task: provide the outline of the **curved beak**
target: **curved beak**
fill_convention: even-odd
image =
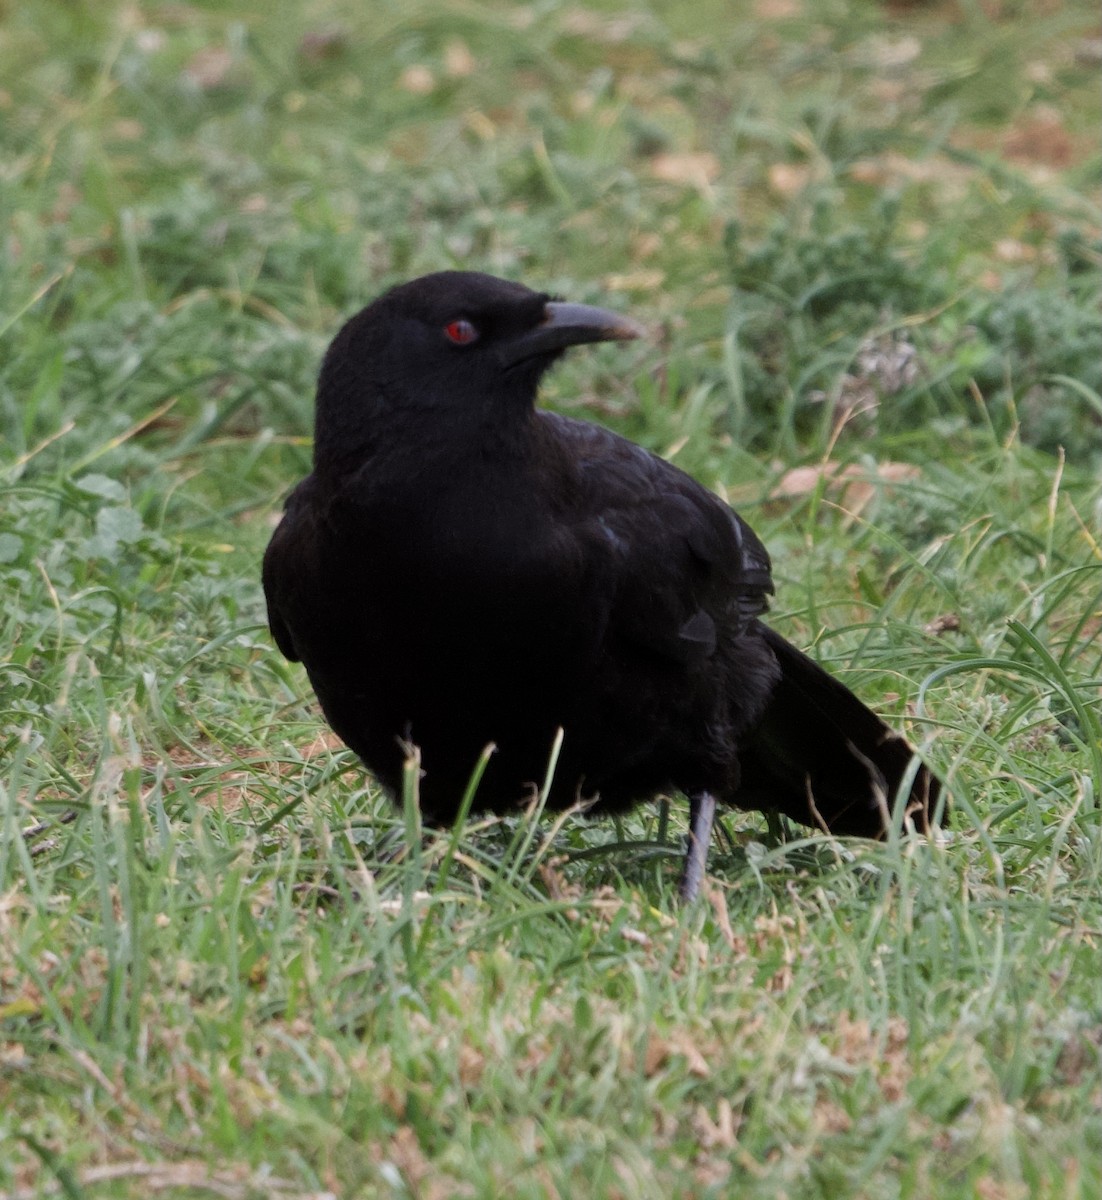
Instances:
[[[507,368],[533,357],[559,352],[573,345],[595,342],[631,340],[646,336],[645,328],[632,318],[601,308],[579,304],[552,301],[545,305],[543,322],[501,346],[499,352],[503,366]]]

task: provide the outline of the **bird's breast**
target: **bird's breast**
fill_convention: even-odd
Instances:
[[[483,657],[494,654],[512,659],[546,659],[586,639],[589,609],[582,553],[568,525],[553,518],[537,493],[521,486],[508,489],[459,479],[451,487],[371,489],[334,504],[327,523],[323,573],[327,576],[323,590],[344,596],[344,605],[370,615],[377,634],[397,628],[432,661],[461,658],[468,652]]]

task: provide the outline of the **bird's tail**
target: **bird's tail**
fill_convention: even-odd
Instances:
[[[762,717],[740,749],[741,783],[734,800],[740,807],[780,811],[803,824],[837,833],[878,838],[886,832],[901,790],[908,788],[904,811],[919,831],[926,831],[939,817],[940,780],[917,758],[911,746],[826,671],[768,627],[760,627],[781,668],[781,676]]]

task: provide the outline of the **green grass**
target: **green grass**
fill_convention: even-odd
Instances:
[[[1096,1197],[1102,1195],[1102,533],[1102,351],[1096,14],[1089,4],[536,3],[68,4],[0,6],[0,849],[0,1197],[327,1197]],[[762,533],[777,562],[776,622],[923,744],[955,795],[951,830],[934,844],[829,842],[743,814],[724,814],[705,901],[684,912],[674,902],[683,810],[643,809],[619,823],[527,817],[421,832],[414,804],[396,811],[323,729],[302,672],[280,660],[265,631],[257,565],[284,492],[308,469],[313,373],[340,319],[397,279],[460,264],[629,310],[657,330],[650,346],[578,352],[548,382],[547,403],[624,431],[726,494]]]

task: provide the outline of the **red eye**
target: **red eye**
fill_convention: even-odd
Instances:
[[[447,324],[444,329],[445,334],[449,340],[458,345],[466,345],[478,339],[478,331],[472,323],[464,319],[458,319]]]

